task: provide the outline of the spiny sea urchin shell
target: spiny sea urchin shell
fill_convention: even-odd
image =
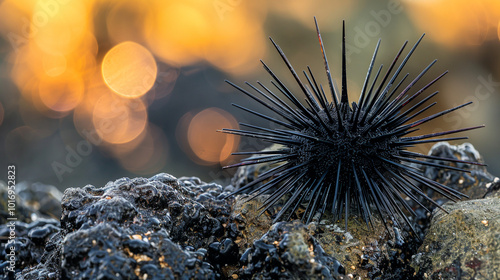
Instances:
[[[250,192],[253,198],[261,194],[270,194],[261,207],[261,214],[285,195],[290,196],[275,217],[275,221],[284,219],[286,213],[290,217],[300,204],[306,202],[302,220],[308,223],[316,213],[322,214],[329,208],[336,220],[343,216],[347,225],[348,216],[354,212],[360,215],[369,227],[372,213],[377,213],[387,227],[387,218],[396,223],[401,218],[411,227],[404,211],[415,214],[405,199],[407,197],[426,209],[417,197],[422,197],[439,207],[437,203],[425,195],[418,185],[427,187],[454,201],[466,196],[451,188],[424,177],[419,170],[409,164],[413,163],[469,172],[460,168],[424,161],[428,159],[474,164],[478,163],[435,157],[407,151],[407,147],[432,142],[467,139],[467,137],[432,138],[483,127],[479,126],[416,136],[406,136],[421,125],[472,103],[471,102],[424,117],[420,116],[435,104],[424,105],[439,92],[434,92],[413,105],[412,101],[423,94],[427,89],[447,73],[441,74],[419,90],[413,91],[413,87],[436,62],[432,62],[405,87],[400,89],[409,74],[397,81],[403,68],[424,36],[417,41],[400,64],[396,64],[408,42],[403,44],[382,79],[377,82],[383,66],[378,67],[375,77],[371,79],[373,66],[380,44],[379,39],[370,63],[358,102],[349,105],[346,78],[345,26],[343,26],[342,55],[342,85],[340,96],[333,80],[318,25],[315,18],[316,27],[332,101],[328,100],[322,85],[318,84],[310,68],[303,72],[306,82],[302,81],[280,47],[270,38],[301,90],[305,103],[285,85],[262,60],[263,68],[273,77],[271,83],[287,100],[282,99],[268,87],[257,81],[259,87],[246,83],[257,95],[228,81],[234,87],[269,110],[272,114],[262,113],[234,104],[234,106],[278,125],[280,128],[272,129],[249,124],[239,124],[250,129],[223,129],[222,132],[261,139],[273,143],[281,144],[283,148],[267,151],[239,152],[235,155],[253,155],[230,167],[249,165],[267,162],[279,165],[262,174],[257,179],[237,190],[233,194]]]

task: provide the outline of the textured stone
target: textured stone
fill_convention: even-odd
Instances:
[[[447,203],[442,207],[450,213],[448,214],[439,209],[434,212],[430,228],[423,243],[414,257],[412,264],[416,270],[418,279],[500,279],[500,198],[494,198],[482,199],[465,201],[454,203]]]

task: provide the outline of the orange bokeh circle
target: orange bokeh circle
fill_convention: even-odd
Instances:
[[[233,135],[223,134],[216,131],[223,128],[238,128],[238,124],[235,118],[227,112],[218,108],[208,108],[195,115],[190,121],[187,131],[187,140],[190,148],[196,157],[207,164],[215,164],[225,161],[237,147],[239,143],[239,137]]]
[[[144,47],[134,42],[128,41],[117,45],[108,51],[104,57],[102,63],[102,75],[107,85],[115,92],[123,97],[132,98],[140,97],[152,88],[156,79],[157,73],[157,67],[156,62],[152,54]]]

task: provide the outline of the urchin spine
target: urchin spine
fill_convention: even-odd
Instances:
[[[467,139],[462,137],[433,138],[483,127],[477,126],[416,136],[406,136],[418,130],[418,126],[468,105],[473,102],[466,103],[423,118],[416,119],[437,102],[422,107],[439,92],[434,92],[410,107],[413,101],[447,73],[447,70],[411,95],[410,90],[436,62],[435,59],[398,93],[409,74],[396,81],[425,34],[421,36],[398,66],[397,62],[408,42],[404,43],[377,86],[383,66],[379,67],[374,78],[370,80],[381,40],[377,42],[366,76],[358,102],[349,103],[346,73],[345,25],[343,25],[342,52],[342,83],[340,98],[333,79],[319,28],[315,18],[317,32],[332,102],[329,102],[323,86],[319,84],[309,67],[303,73],[307,83],[303,82],[280,47],[270,38],[273,44],[298,85],[305,98],[305,104],[281,81],[268,65],[261,61],[264,68],[272,78],[271,85],[293,105],[290,105],[264,84],[257,82],[258,87],[246,82],[260,97],[228,81],[230,85],[271,111],[276,117],[255,111],[236,104],[234,106],[278,125],[280,129],[272,129],[244,123],[239,124],[250,129],[221,129],[222,132],[255,138],[282,145],[281,150],[242,152],[233,154],[252,156],[228,167],[244,166],[266,162],[279,164],[261,175],[255,180],[235,191],[230,195],[251,192],[250,199],[262,194],[270,194],[261,207],[261,214],[286,195],[290,196],[276,215],[275,220],[289,219],[303,202],[307,202],[302,219],[308,223],[318,211],[322,215],[329,207],[336,221],[343,216],[347,227],[348,216],[354,211],[361,215],[369,228],[372,223],[372,211],[378,213],[387,229],[387,218],[393,222],[402,219],[414,230],[404,211],[415,214],[405,198],[409,198],[427,210],[419,200],[419,196],[440,207],[437,203],[425,195],[416,182],[433,190],[454,201],[466,196],[453,189],[424,177],[418,169],[407,164],[412,163],[469,172],[461,168],[429,162],[424,159],[438,159],[444,161],[483,165],[479,163],[429,156],[405,150],[414,145],[434,142]]]

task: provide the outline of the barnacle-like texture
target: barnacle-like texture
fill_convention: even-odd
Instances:
[[[241,201],[222,198],[227,194],[219,184],[206,183],[195,177],[178,179],[163,172],[150,178],[121,178],[100,187],[89,185],[82,188],[70,188],[66,190],[60,203],[62,207],[61,222],[53,219],[40,219],[29,224],[21,222],[16,224],[16,248],[17,260],[15,273],[6,273],[5,268],[10,265],[6,252],[0,251],[0,279],[46,279],[226,279],[238,276],[244,263],[240,262],[241,253],[268,230],[270,225],[257,232],[253,212],[243,207]],[[308,264],[312,257],[307,254],[293,254],[293,263],[272,263],[269,267],[282,267],[303,275],[321,275],[335,258],[324,256],[319,243],[310,243],[306,237],[306,244],[314,244],[316,264]],[[0,226],[0,247],[6,246],[10,230],[8,224]],[[273,253],[277,259],[286,262],[288,249]],[[0,185],[0,194],[8,189]],[[313,271],[309,268],[319,268]]]
[[[255,138],[281,145],[280,149],[261,151],[247,151],[234,153],[240,155],[252,155],[239,163],[228,167],[251,165],[267,162],[277,165],[233,193],[251,193],[253,197],[262,194],[270,194],[262,206],[262,214],[284,196],[288,196],[288,201],[275,216],[275,221],[287,220],[303,202],[307,203],[302,218],[307,223],[318,213],[320,217],[328,208],[333,214],[335,220],[344,217],[346,224],[350,213],[357,213],[370,227],[372,214],[378,214],[387,226],[388,219],[397,224],[401,219],[411,226],[405,212],[415,214],[405,199],[407,197],[425,208],[420,202],[419,197],[426,199],[435,205],[440,207],[422,191],[421,186],[425,186],[452,200],[461,199],[464,195],[454,189],[425,177],[414,165],[431,166],[468,173],[467,169],[426,161],[431,160],[465,164],[479,164],[464,160],[426,155],[406,150],[410,146],[447,140],[460,140],[468,137],[438,137],[483,127],[478,126],[415,136],[408,136],[422,125],[470,104],[468,103],[430,115],[424,113],[437,102],[427,104],[438,92],[427,94],[427,90],[447,72],[433,79],[423,87],[415,90],[414,86],[437,61],[432,62],[410,81],[406,82],[409,74],[399,77],[423,37],[418,40],[398,65],[398,60],[403,57],[405,42],[384,74],[381,65],[372,79],[372,72],[380,42],[376,46],[358,102],[349,103],[346,74],[345,35],[343,39],[342,68],[342,88],[338,90],[333,79],[320,32],[316,22],[318,36],[325,67],[328,86],[330,93],[328,98],[323,87],[315,77],[310,68],[303,72],[305,78],[300,78],[280,47],[271,40],[301,91],[295,94],[263,61],[264,68],[272,78],[272,88],[258,82],[258,86],[247,83],[249,90],[227,82],[268,110],[264,113],[233,104],[241,109],[273,123],[279,128],[271,128],[241,123],[249,129],[223,129],[222,132]]]
[[[203,183],[197,178],[177,178],[164,173],[150,178],[121,178],[102,187],[88,185],[82,188],[67,188],[61,202],[62,207],[61,228],[57,228],[58,235],[41,232],[32,232],[47,242],[43,256],[36,260],[37,266],[27,267],[22,273],[23,279],[146,279],[219,279],[221,275],[220,268],[228,256],[237,260],[238,250],[232,239],[228,241],[229,233],[225,230],[224,225],[231,225],[229,218],[231,206],[229,201],[221,199],[222,187],[216,184]],[[217,246],[221,240],[225,246],[222,250]],[[224,248],[233,245],[229,253]]]
[[[303,224],[299,223],[290,223],[280,222],[273,225],[265,235],[252,243],[254,244],[243,253],[240,261],[244,266],[239,272],[240,279],[341,279],[346,269],[333,257],[325,253],[318,241],[311,235]]]

